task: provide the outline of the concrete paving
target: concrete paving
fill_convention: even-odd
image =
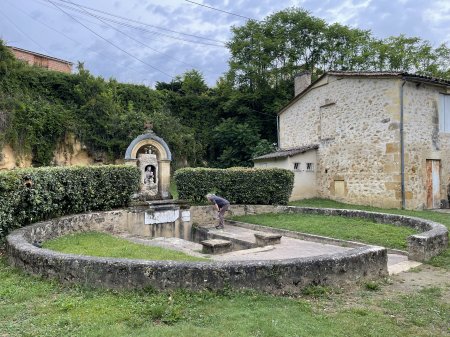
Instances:
[[[444,213],[450,213],[450,209],[434,209],[433,211],[435,212]]]
[[[167,238],[156,238],[152,239],[140,237],[134,237],[124,234],[121,236],[131,241],[142,244],[162,247],[177,250],[193,256],[210,258],[215,261],[236,261],[275,260],[327,255],[343,252],[352,249],[352,248],[291,238],[283,236],[279,244],[249,249],[245,249],[216,255],[212,255],[202,254],[202,245],[197,243],[173,237]],[[260,232],[253,230],[240,227],[227,225],[224,229],[217,230],[213,226],[209,229],[211,233],[218,235],[225,239],[229,238],[255,243],[255,238],[254,234]],[[420,263],[413,261],[409,261],[407,255],[397,254],[388,254],[388,268],[389,274],[396,274],[418,266]]]

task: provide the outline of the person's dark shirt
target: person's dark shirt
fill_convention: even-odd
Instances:
[[[229,201],[221,197],[217,196],[212,196],[210,199],[216,204],[217,204],[219,208],[221,208],[226,205],[229,205],[230,203]]]

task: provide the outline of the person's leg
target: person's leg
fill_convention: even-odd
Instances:
[[[219,223],[217,227],[222,228],[224,227],[224,215],[225,213],[228,209],[229,205],[224,205],[226,206],[222,207],[219,213]]]

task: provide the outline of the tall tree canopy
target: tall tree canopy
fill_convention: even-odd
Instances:
[[[231,54],[228,77],[238,89],[254,91],[265,90],[266,86],[276,89],[286,81],[290,82],[296,73],[302,70],[310,70],[316,77],[328,70],[363,71],[408,71],[431,76],[448,77],[448,60],[449,48],[444,44],[434,49],[429,42],[416,37],[408,38],[403,35],[381,39],[375,38],[370,31],[353,28],[336,23],[330,24],[319,18],[311,16],[309,12],[299,8],[290,8],[271,15],[262,21],[248,21],[245,25],[232,28],[233,36],[228,44]]]

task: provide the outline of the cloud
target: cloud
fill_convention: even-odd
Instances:
[[[436,36],[440,36],[442,41],[438,42],[435,41],[435,44],[439,44],[443,42],[450,43],[450,2],[443,0],[436,0],[438,1],[432,2],[431,7],[426,9],[423,13],[423,20],[426,24],[429,30]]]
[[[444,24],[446,25],[450,24],[450,2],[447,0],[438,0],[431,3],[431,7],[425,10],[423,15],[425,19],[429,21],[433,26]]]
[[[353,21],[362,15],[362,12],[368,8],[372,1],[372,0],[346,0],[339,5],[335,7],[330,8],[325,11],[328,15],[329,18],[333,18],[333,22],[338,22],[344,24],[350,25],[355,22]]]

